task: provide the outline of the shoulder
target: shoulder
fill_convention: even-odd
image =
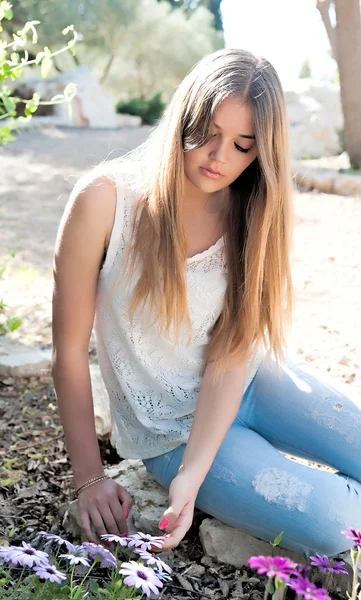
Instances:
[[[87,222],[96,222],[98,227],[102,232],[105,240],[104,244],[107,248],[113,225],[117,199],[117,188],[115,178],[108,174],[103,174],[94,170],[87,173],[80,178],[75,185],[71,193],[67,207],[68,216],[76,216]]]

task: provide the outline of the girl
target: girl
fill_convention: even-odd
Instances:
[[[361,514],[361,403],[350,391],[286,353],[285,332],[291,318],[293,302],[290,259],[293,212],[286,112],[280,80],[270,62],[241,50],[226,48],[202,59],[181,83],[156,129],[143,145],[123,158],[101,163],[75,186],[61,221],[55,250],[53,316],[53,372],[56,391],[79,499],[82,528],[91,542],[103,533],[124,534],[132,500],[125,488],[104,476],[95,432],[88,358],[88,345],[94,318],[99,362],[110,400],[114,428],[113,441],[121,457],[142,459],[149,473],[169,491],[169,505],[158,526],[167,533],[164,551],[178,545],[191,525],[195,506],[233,526],[269,542],[283,530],[282,547],[307,555],[317,552],[333,555],[350,548],[351,542],[340,533],[349,526],[358,527]],[[333,466],[336,472],[313,469],[285,457],[280,451]]]

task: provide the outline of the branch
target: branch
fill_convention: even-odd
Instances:
[[[333,57],[338,65],[338,52],[337,47],[336,28],[332,26],[329,13],[329,9],[331,4],[333,4],[334,0],[317,0],[316,7],[319,11],[324,24],[326,29],[330,44]]]

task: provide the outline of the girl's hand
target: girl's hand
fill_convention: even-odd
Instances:
[[[161,529],[165,529],[167,536],[161,549],[153,549],[160,551],[166,551],[177,546],[183,538],[191,526],[193,518],[194,508],[195,502],[199,488],[193,484],[185,473],[176,476],[171,483],[169,490],[169,508],[163,514],[160,520],[159,525]],[[162,526],[162,521],[166,519],[169,523],[169,525]]]
[[[80,519],[83,530],[89,542],[99,543],[95,536],[94,531],[100,539],[100,535],[107,534],[123,535],[128,533],[126,519],[129,514],[133,501],[126,489],[111,479],[107,479],[96,483],[86,488],[79,494],[78,501],[80,513]]]

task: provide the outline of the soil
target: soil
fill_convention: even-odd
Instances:
[[[144,140],[150,128],[107,130],[50,128],[26,131],[14,142],[0,150],[1,175],[0,208],[0,267],[5,266],[4,276],[0,281],[0,296],[8,305],[7,314],[23,318],[22,326],[7,337],[11,340],[18,340],[31,347],[51,348],[51,330],[52,258],[58,225],[70,192],[77,178],[93,165],[110,156],[120,155]],[[360,240],[361,198],[295,192],[295,230],[292,257],[292,269],[296,295],[296,308],[293,328],[288,337],[289,348],[323,371],[357,391],[361,391],[361,349],[360,338],[361,304],[361,255]],[[31,541],[40,529],[63,534],[61,520],[64,507],[72,496],[71,472],[57,411],[52,382],[42,379],[10,379],[0,382],[0,524],[0,539],[18,543],[23,539]],[[172,565],[178,573],[173,582],[178,588],[167,589],[163,598],[207,597],[262,598],[263,576],[250,583],[251,571],[246,568],[239,570],[215,564],[203,554],[197,532],[199,523],[196,517],[194,526],[180,546],[174,552]],[[105,442],[101,449],[105,465],[120,461],[113,451]],[[90,357],[94,356],[94,337],[90,342]],[[0,353],[6,346],[0,335]],[[13,259],[9,250],[16,252]]]

